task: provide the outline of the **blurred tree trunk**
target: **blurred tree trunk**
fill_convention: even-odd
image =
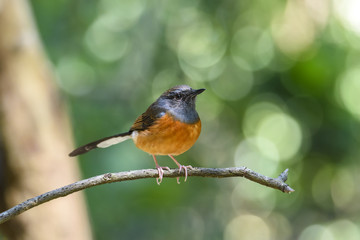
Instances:
[[[29,5],[26,0],[0,0],[0,146],[0,212],[29,198],[70,183],[79,179],[78,168],[75,160],[67,157],[68,152],[72,149],[71,137],[69,124],[61,97],[57,91],[51,67],[43,51],[32,17]],[[10,239],[77,239],[92,239],[83,195],[79,193],[54,201],[33,209],[0,226],[3,234]]]

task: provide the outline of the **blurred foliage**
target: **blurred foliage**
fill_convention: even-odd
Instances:
[[[93,231],[97,239],[262,239],[360,239],[359,165],[360,119],[360,43],[360,28],[359,1],[354,0],[228,1],[175,0],[171,1],[128,0],[65,0],[61,1],[33,0],[32,5],[41,36],[58,77],[58,84],[69,104],[77,146],[99,138],[128,130],[135,118],[166,89],[179,84],[187,84],[195,88],[207,88],[198,98],[197,107],[203,123],[203,130],[199,140],[191,150],[177,158],[181,163],[204,167],[246,166],[260,173],[275,177],[286,168],[290,169],[289,184],[297,191],[289,196],[242,179],[210,179],[192,178],[178,186],[175,179],[165,179],[161,186],[157,186],[154,179],[112,184],[86,190]],[[129,141],[105,150],[96,150],[79,158],[84,178],[104,173],[154,167],[152,158],[139,150]],[[159,164],[175,167],[170,159],[161,156]]]

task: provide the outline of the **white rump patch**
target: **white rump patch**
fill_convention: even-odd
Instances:
[[[126,136],[114,137],[103,141],[98,144],[97,145],[98,148],[106,148],[115,144],[121,143],[122,142],[126,140],[131,138],[131,136],[127,135],[129,136]]]
[[[138,131],[133,131],[131,135],[131,136],[133,139],[135,143],[136,143],[136,142],[138,135]]]

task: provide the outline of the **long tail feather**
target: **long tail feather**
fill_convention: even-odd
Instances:
[[[130,132],[123,133],[108,137],[100,139],[96,141],[89,143],[78,148],[72,151],[69,155],[71,157],[86,153],[91,150],[97,148],[105,148],[115,144],[117,144],[131,138],[131,132],[129,131]]]

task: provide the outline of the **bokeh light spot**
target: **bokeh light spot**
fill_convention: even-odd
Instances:
[[[337,93],[346,109],[351,113],[360,121],[360,109],[359,105],[360,101],[360,83],[359,79],[360,73],[360,69],[358,68],[354,68],[352,69],[348,69],[338,80],[337,89]]]
[[[286,160],[291,158],[297,154],[301,145],[302,135],[301,130],[299,125],[293,118],[288,115],[284,113],[276,113],[269,115],[261,121],[256,135],[263,138],[267,139],[275,145],[279,152],[280,160]],[[268,148],[260,148],[265,150]],[[267,154],[266,150],[263,154]]]
[[[201,96],[197,98],[197,106],[199,114],[202,116],[202,119],[206,119],[207,123],[208,122],[212,120],[216,120],[220,119],[218,117],[220,113],[223,109],[223,103],[220,101],[218,99],[211,91],[205,91],[206,94],[202,94]]]
[[[333,173],[333,168],[330,166],[324,166],[324,167],[320,169],[316,175],[313,180],[312,190],[312,194],[315,201],[318,205],[325,208],[329,206],[331,203],[331,194],[330,189],[331,185],[329,183],[331,182]]]
[[[152,90],[154,98],[153,101],[163,93],[164,89],[168,89],[176,85],[179,85],[180,79],[179,81],[179,76],[176,71],[177,70],[171,69],[167,69],[160,71],[154,78],[154,79],[152,83]]]
[[[356,240],[360,239],[360,232],[358,226],[357,226],[352,222],[348,220],[344,219],[342,219],[334,222],[329,225],[329,229],[332,233],[334,237],[335,240]]]
[[[199,82],[210,81],[211,81],[217,78],[223,73],[226,66],[226,61],[221,60],[219,61],[215,64],[211,66],[203,68],[198,68],[191,65],[181,59],[179,59],[179,63],[181,68],[184,72],[191,80]]]
[[[236,187],[234,189],[231,196],[232,204],[234,208],[240,211],[244,209],[245,204],[247,209],[255,208],[262,212],[263,214],[272,212],[274,210],[276,202],[276,197],[273,190],[270,188],[265,189],[258,185],[254,185],[254,184],[249,182],[237,181]]]
[[[306,5],[301,1],[288,1],[284,12],[275,18],[274,19],[272,25],[272,34],[278,47],[284,54],[293,58],[297,58],[300,54],[309,48],[312,44],[315,38],[315,30],[313,21],[307,11]]]
[[[339,169],[336,173],[334,177],[331,182],[331,195],[334,203],[336,207],[340,209],[344,209],[351,206],[348,204],[350,204],[354,196],[355,190],[355,184],[354,186],[355,179],[352,178],[352,176],[351,172],[346,169]]]
[[[219,28],[215,28],[208,19],[202,19],[202,21],[193,24],[189,26],[184,32],[181,37],[179,41],[178,50],[178,55],[180,59],[184,61],[188,64],[198,68],[204,68],[209,67],[217,63],[221,59],[225,52],[226,48],[226,44],[223,31]]]
[[[120,1],[116,0],[102,0],[99,5],[100,9],[100,12],[103,17],[103,21],[105,21],[104,27],[105,27],[114,31],[123,31],[129,28],[135,24],[140,17],[144,10],[146,6],[145,1],[143,0]]]
[[[247,137],[257,137],[261,139],[265,139],[269,142],[263,141],[257,141],[258,147],[263,154],[271,159],[288,160],[295,156],[299,152],[302,142],[302,132],[299,123],[293,118],[284,112],[274,104],[265,102],[260,102],[249,107],[246,112],[244,120],[244,131]],[[274,151],[269,151],[271,146],[268,142],[272,143],[277,150],[278,156],[274,155]]]
[[[274,145],[272,145],[264,139],[254,138],[248,138],[240,143],[236,149],[234,158],[235,166],[239,167],[244,166],[251,168],[253,170],[261,170],[262,173],[268,176],[273,176],[276,172],[278,164],[276,155],[278,155],[277,150]],[[272,158],[270,158],[268,154],[264,154],[261,149],[265,145],[267,150],[268,149]]]
[[[357,33],[360,37],[360,16],[359,12],[360,6],[360,1],[356,0],[333,0],[334,10],[338,17],[346,28]]]
[[[220,97],[223,99],[233,101],[238,100],[246,96],[250,91],[253,85],[253,77],[252,72],[249,71],[236,66],[230,61],[225,69],[218,79],[215,80],[210,83],[213,91]]]
[[[303,230],[298,239],[301,240],[335,240],[332,233],[325,227],[320,225],[311,225]]]
[[[265,67],[269,64],[274,54],[273,44],[272,39],[269,33],[258,28],[252,27],[247,27],[236,32],[232,40],[231,49],[231,53],[232,57],[237,64],[241,67],[248,67],[247,71],[248,70],[258,70]]]
[[[257,216],[253,215],[242,215],[235,218],[226,226],[224,234],[224,240],[266,240],[271,239],[271,233],[269,227],[265,221],[261,218]]]
[[[123,57],[129,47],[130,43],[128,37],[124,33],[113,31],[107,27],[107,19],[105,18],[99,17],[89,28],[85,35],[85,41],[86,45],[90,51],[92,53],[99,59],[103,61],[110,62],[116,61]]]
[[[281,240],[287,240],[292,239],[291,236],[293,231],[294,225],[287,218],[287,217],[282,214],[278,213],[275,211],[273,211],[266,220],[269,225],[270,225],[270,229],[272,230],[272,239]]]
[[[81,95],[89,93],[93,89],[95,81],[95,73],[93,69],[87,64],[79,59],[71,57],[63,57],[59,62],[56,67],[56,71],[58,78],[57,80],[59,85],[62,89],[68,93],[75,95]]]

